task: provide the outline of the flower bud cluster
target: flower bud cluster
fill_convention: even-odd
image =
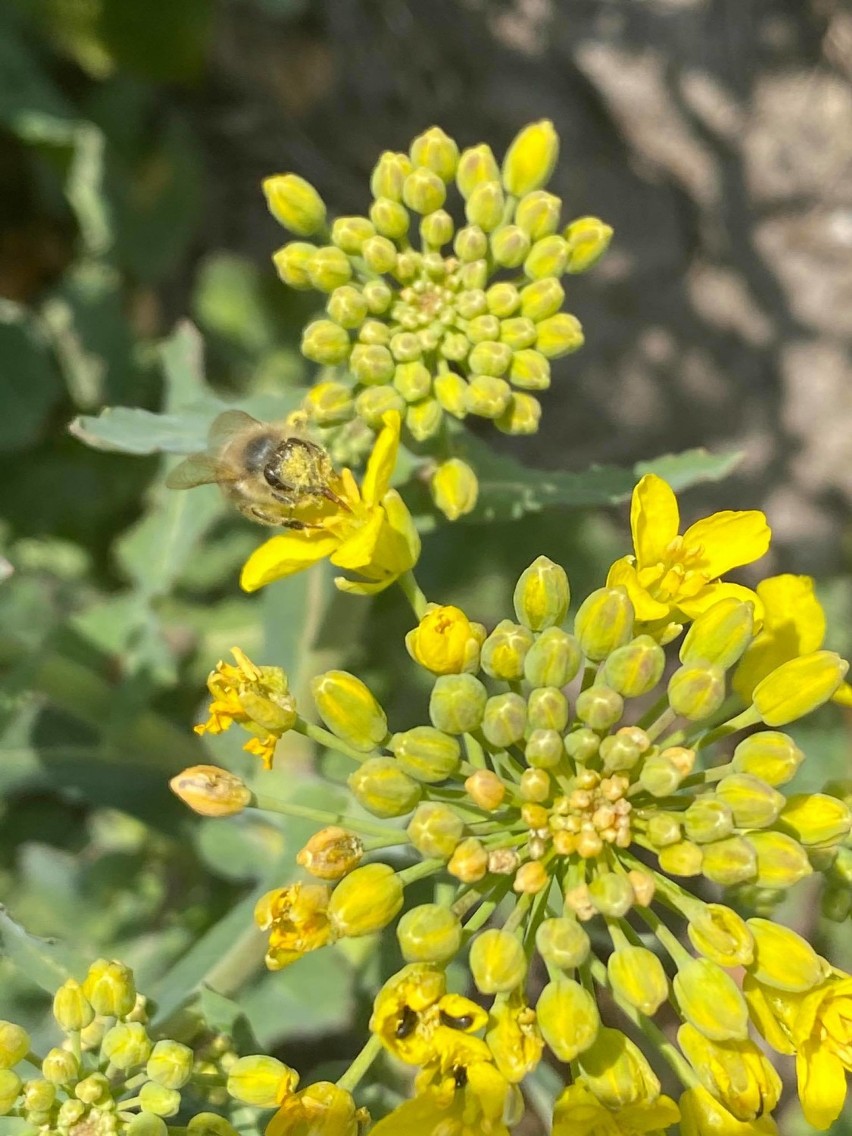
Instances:
[[[544,189],[556,164],[560,140],[547,120],[525,126],[510,146],[501,167],[485,143],[463,150],[437,126],[415,138],[407,153],[383,152],[371,175],[372,201],[366,215],[340,216],[328,226],[325,206],[310,184],[292,174],[270,176],[262,183],[272,215],[300,239],[284,245],[272,258],[283,282],[294,289],[319,291],[326,299],[326,313],[306,326],[302,338],[302,354],[324,367],[340,369],[321,379],[305,401],[314,424],[333,430],[332,450],[357,444],[356,422],[376,430],[388,409],[402,413],[408,440],[436,453],[446,417],[463,420],[468,415],[490,419],[507,434],[535,433],[542,410],[536,394],[551,385],[550,361],[577,350],[584,342],[578,318],[564,311],[563,275],[584,272],[606,251],[613,230],[595,217],[583,217],[563,226],[560,199]],[[432,483],[437,504],[451,517],[470,510],[476,497],[474,472],[458,459],[437,466]],[[456,206],[447,197],[453,186],[460,199]]]

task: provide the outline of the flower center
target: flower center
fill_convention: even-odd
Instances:
[[[630,815],[632,807],[626,796],[629,785],[628,777],[616,774],[607,778],[592,770],[584,770],[577,776],[577,784],[570,794],[558,797],[553,804],[549,821],[554,847],[559,855],[577,854],[585,859],[597,857],[607,844],[626,849],[631,843]]]

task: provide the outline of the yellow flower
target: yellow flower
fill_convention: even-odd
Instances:
[[[486,1041],[499,1071],[510,1083],[518,1083],[538,1065],[544,1049],[544,1040],[538,1027],[535,1010],[526,1004],[522,989],[518,988],[506,997],[498,997],[490,1010]]]
[[[329,1082],[318,1082],[291,1096],[285,1097],[279,1109],[270,1120],[266,1129],[266,1136],[357,1136],[361,1129],[361,1110],[357,1110],[351,1093]]]
[[[762,679],[789,660],[818,651],[822,648],[826,631],[826,615],[815,593],[813,579],[807,576],[784,574],[765,579],[758,584],[756,590],[763,607],[763,628],[747,649],[733,676],[733,688],[748,705],[751,701],[754,689]],[[852,686],[844,682],[832,699],[845,705],[852,705]]]
[[[807,1121],[820,1130],[827,1129],[842,1112],[846,1096],[846,1074],[852,1072],[852,976],[836,972],[826,983],[800,998],[792,1029],[793,1040],[797,1048],[796,1061],[799,1094]]]
[[[406,646],[413,659],[426,669],[437,675],[456,674],[464,672],[475,672],[479,665],[480,648],[486,637],[485,628],[480,624],[472,623],[460,608],[450,605],[429,605],[418,626],[406,635]]]
[[[207,722],[194,726],[196,734],[220,734],[236,723],[254,735],[243,748],[261,758],[267,768],[271,767],[276,743],[283,734],[292,728],[297,718],[295,701],[289,693],[287,676],[281,668],[256,665],[237,647],[231,649],[237,665],[220,661],[208,677],[207,685],[212,697]]]
[[[287,887],[272,890],[258,900],[254,913],[255,921],[262,931],[269,931],[269,942],[266,959],[269,970],[278,970],[292,963],[306,953],[324,946],[332,936],[328,911],[331,889],[325,885],[296,883]]]
[[[669,1097],[661,1096],[652,1102],[646,1101],[637,1103],[612,1111],[600,1102],[583,1083],[575,1083],[565,1090],[557,1100],[554,1112],[553,1136],[660,1136],[673,1124],[679,1120],[680,1114],[677,1106]]]
[[[700,520],[679,536],[679,512],[676,497],[670,486],[656,475],[646,474],[634,489],[631,508],[631,525],[635,554],[616,561],[609,570],[607,586],[624,586],[633,604],[638,622],[667,625],[670,620],[681,622],[694,618],[720,600],[730,596],[759,605],[754,592],[739,585],[720,582],[720,577],[731,569],[759,559],[768,549],[771,534],[763,513],[758,511],[724,511]]]
[[[698,1085],[687,1090],[680,1098],[681,1120],[681,1136],[758,1136],[763,1133],[773,1136],[777,1136],[777,1127],[771,1117],[762,1117],[758,1120],[740,1121],[735,1117],[702,1086]]]
[[[360,489],[349,469],[342,470],[336,492],[341,504],[324,500],[310,512],[302,512],[307,527],[286,532],[272,537],[252,553],[242,569],[241,586],[250,593],[277,579],[295,574],[326,558],[335,566],[357,574],[358,581],[339,577],[334,581],[341,590],[366,595],[380,592],[416,563],[420,549],[420,539],[408,510],[397,492],[388,486],[396,465],[401,425],[400,413],[393,411],[382,416],[384,424],[368,461]]]

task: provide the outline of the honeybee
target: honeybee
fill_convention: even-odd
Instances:
[[[215,482],[239,511],[252,520],[265,525],[297,529],[314,527],[293,515],[300,504],[325,499],[345,509],[349,508],[331,488],[337,477],[328,453],[290,428],[261,422],[239,410],[227,410],[218,415],[210,427],[207,452],[191,455],[178,464],[167,476],[166,485],[173,489],[186,489]]]

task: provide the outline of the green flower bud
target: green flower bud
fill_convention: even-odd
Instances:
[[[516,286],[508,281],[499,281],[489,287],[486,293],[486,300],[488,312],[500,320],[505,321],[515,313],[520,305],[520,295]],[[501,339],[504,325],[501,321]]]
[[[531,248],[530,238],[519,226],[512,224],[502,226],[492,234],[490,243],[492,255],[496,264],[505,268],[515,268],[523,264]]]
[[[299,1076],[295,1071],[274,1057],[263,1055],[252,1055],[237,1059],[228,1071],[227,1092],[234,1099],[257,1108],[269,1108],[276,1107],[284,1097],[295,1090],[299,1081]]]
[[[457,310],[469,321],[466,328],[465,336],[470,344],[475,344],[497,340],[500,328],[500,322],[497,317],[486,311],[487,305],[487,298],[485,293],[478,289],[461,294],[457,302]]]
[[[119,1069],[127,1070],[144,1065],[147,1061],[152,1049],[152,1041],[148,1036],[143,1024],[138,1022],[120,1022],[108,1030],[104,1036],[101,1046],[102,1053]]]
[[[551,120],[542,120],[524,127],[514,138],[505,156],[502,169],[502,179],[507,192],[516,197],[521,197],[542,187],[549,179],[555,167],[559,151],[559,140]]]
[[[382,817],[404,816],[415,807],[421,795],[420,785],[406,774],[395,759],[383,757],[369,758],[348,776],[348,784],[353,794],[362,806],[375,815]]]
[[[825,918],[837,923],[845,923],[852,914],[852,891],[846,886],[828,881],[821,897],[821,912]]]
[[[203,1112],[197,1114],[188,1121],[187,1132],[193,1136],[237,1136],[237,1131],[225,1118],[213,1113]]]
[[[716,787],[715,795],[726,803],[731,809],[736,826],[741,829],[755,829],[767,827],[776,820],[785,804],[784,796],[759,778],[747,773],[735,773],[720,780]]]
[[[273,262],[280,279],[289,287],[299,290],[309,290],[312,286],[308,269],[311,261],[316,251],[316,245],[304,242],[291,242],[276,251],[273,255]]]
[[[423,266],[423,258],[420,253],[410,249],[399,252],[394,273],[400,282],[405,283],[412,280],[421,270]]]
[[[543,988],[536,1006],[539,1026],[547,1044],[559,1061],[570,1062],[592,1045],[600,1027],[600,1019],[595,998],[576,981],[565,978],[550,982]]]
[[[478,261],[485,257],[488,250],[488,237],[478,225],[471,225],[459,229],[455,237],[453,248],[456,255],[463,263],[470,263]]]
[[[331,245],[317,249],[307,264],[308,275],[313,286],[320,291],[330,293],[350,280],[352,275],[352,267],[347,255],[335,246]]]
[[[609,1109],[616,1110],[633,1104],[656,1099],[660,1091],[660,1082],[637,1046],[620,1031],[601,1026],[592,1045],[577,1058],[583,1084],[593,1093],[595,1098]]]
[[[531,395],[515,392],[512,396],[508,406],[501,416],[494,420],[496,428],[506,434],[514,436],[535,434],[538,429],[542,412],[542,407],[538,400]]]
[[[833,651],[816,651],[809,654],[796,657],[782,664],[758,683],[752,694],[753,703],[764,723],[770,726],[781,726],[804,716],[829,700],[840,686],[848,670],[849,664]]]
[[[139,1103],[141,1110],[165,1118],[176,1116],[180,1109],[181,1100],[180,1093],[176,1090],[165,1088],[153,1082],[146,1082],[140,1089],[138,1093]]]
[[[408,208],[422,215],[429,214],[441,208],[446,200],[446,190],[444,182],[438,174],[424,167],[420,167],[413,170],[406,179],[403,188],[403,201]],[[390,236],[396,234],[386,233]]]
[[[450,806],[437,802],[425,802],[418,805],[407,828],[407,832],[414,847],[425,857],[449,860],[463,836],[464,828],[464,821]]]
[[[650,636],[643,635],[622,646],[617,648],[606,658],[603,668],[603,676],[608,685],[626,698],[638,697],[647,693],[656,687],[662,676],[666,661],[664,649]]]
[[[384,314],[390,306],[394,294],[384,281],[374,279],[364,283],[361,288],[363,296],[367,303],[369,311],[374,315]]]
[[[570,586],[565,569],[545,556],[539,556],[520,576],[515,588],[513,598],[515,612],[519,621],[532,631],[536,632],[562,623],[566,616],[570,600]]]
[[[473,939],[469,959],[469,967],[478,990],[484,994],[508,993],[520,985],[526,976],[527,963],[522,944],[513,933],[497,928],[491,928],[481,933]]]
[[[593,730],[583,727],[571,731],[564,739],[564,748],[569,757],[580,764],[584,764],[597,754],[600,740]]]
[[[755,882],[761,888],[784,889],[792,886],[800,880],[811,874],[813,870],[805,850],[795,839],[782,833],[769,831],[749,833],[747,839],[757,855],[757,874]]]
[[[498,181],[492,181],[483,183],[475,187],[467,199],[465,210],[465,215],[470,224],[478,226],[484,233],[489,233],[496,229],[502,220],[505,205],[505,201],[502,188]]]
[[[655,848],[662,848],[676,843],[682,839],[682,828],[678,817],[673,814],[655,810],[648,819],[647,836]]]
[[[397,267],[398,255],[396,247],[390,239],[382,235],[377,235],[366,240],[362,247],[362,255],[367,266],[375,272],[381,274],[391,272]]]
[[[643,740],[633,735],[634,728],[624,727],[615,734],[602,739],[599,748],[600,756],[606,771],[610,773],[630,770],[636,766],[644,752],[650,745],[646,734]]]
[[[578,695],[575,706],[577,717],[589,727],[597,731],[611,729],[621,718],[624,707],[623,699],[616,691],[604,686],[592,686]]]
[[[522,696],[508,692],[490,697],[486,704],[482,726],[482,730],[487,740],[497,748],[505,748],[518,742],[523,738],[526,727],[526,703]]]
[[[484,685],[472,675],[468,674],[438,676],[436,680],[430,697],[429,714],[433,725],[439,730],[452,735],[458,735],[475,731],[482,723],[488,696]]]
[[[633,905],[635,898],[632,886],[627,877],[613,872],[608,872],[595,878],[589,886],[589,898],[595,909],[607,918],[619,919],[626,915]]]
[[[421,220],[420,227],[421,243],[435,249],[440,249],[452,240],[454,232],[454,223],[449,213],[442,209],[438,209],[428,214]]]
[[[725,696],[725,679],[724,670],[716,664],[690,663],[682,666],[672,675],[668,685],[668,697],[670,706],[675,713],[692,721],[700,721],[713,715],[721,706]]]
[[[478,416],[491,419],[498,419],[508,407],[512,394],[509,384],[503,379],[482,374],[478,374],[472,378],[467,387],[465,400],[467,411]]]
[[[124,1132],[125,1136],[167,1136],[168,1128],[162,1118],[151,1113],[142,1112],[134,1116],[128,1121]]]
[[[30,1048],[30,1038],[26,1030],[14,1023],[0,1019],[0,1069],[12,1068],[25,1058]]]
[[[523,288],[520,294],[521,302],[521,315],[538,323],[558,313],[565,299],[564,289],[558,280],[550,275],[537,280]]]
[[[475,472],[467,463],[457,458],[453,458],[440,464],[434,472],[430,481],[430,491],[436,507],[451,521],[468,514],[475,508],[478,497],[479,483]],[[440,377],[436,382],[436,395]]]
[[[779,827],[794,837],[805,846],[833,845],[841,841],[850,832],[850,810],[842,799],[820,793],[807,794],[795,794],[789,797],[780,812]]]
[[[692,959],[680,966],[674,980],[674,990],[683,1018],[707,1038],[716,1041],[748,1038],[748,1010],[741,991],[734,981],[721,967],[705,958]]]
[[[690,877],[699,875],[702,871],[703,859],[702,849],[695,844],[687,840],[680,841],[663,847],[658,854],[658,862],[661,870],[666,874],[682,877]]]
[[[431,374],[425,365],[420,362],[405,362],[397,365],[394,371],[393,380],[393,385],[406,402],[414,403],[422,399],[430,393],[432,382]]]
[[[371,221],[362,216],[343,216],[338,218],[332,223],[331,236],[331,242],[348,255],[361,255],[365,241],[375,235],[375,228]]]
[[[111,1086],[107,1077],[102,1073],[96,1072],[79,1081],[74,1087],[74,1096],[84,1104],[100,1106],[112,1102]]]
[[[519,792],[523,802],[540,803],[548,799],[552,792],[552,783],[549,775],[543,768],[529,768],[522,773],[519,783]]]
[[[193,1071],[194,1055],[192,1049],[181,1043],[168,1039],[162,1039],[155,1044],[146,1065],[146,1071],[149,1078],[165,1088],[180,1089],[189,1079]]]
[[[78,1078],[80,1066],[79,1061],[75,1055],[68,1050],[54,1047],[46,1054],[41,1067],[42,1074],[45,1079],[53,1084],[60,1085],[66,1085]]]
[[[405,180],[412,170],[412,165],[407,155],[388,151],[384,151],[381,155],[371,175],[370,184],[371,192],[374,198],[385,198],[398,202],[402,200],[402,193]]]
[[[65,1032],[75,1032],[90,1024],[94,1018],[94,1010],[86,997],[80,984],[73,979],[69,979],[57,989],[53,1001],[53,1011],[54,1017],[61,1029]]]
[[[396,364],[389,349],[385,346],[359,343],[352,349],[349,365],[351,371],[360,382],[366,385],[374,385],[388,383],[393,379]]]
[[[430,726],[419,726],[405,732],[394,734],[390,741],[389,746],[403,770],[412,777],[426,783],[436,783],[447,779],[457,770],[461,759],[461,747],[456,739]]]
[[[29,1114],[48,1113],[56,1100],[56,1089],[54,1085],[41,1079],[27,1081],[23,1087],[23,1108]]]
[[[525,657],[535,641],[532,634],[526,627],[503,619],[486,639],[482,646],[481,657],[481,668],[493,678],[509,681],[520,679],[524,673]]]
[[[536,349],[548,358],[555,358],[577,351],[584,344],[584,336],[579,320],[569,313],[561,312],[537,323],[537,334]]]
[[[684,827],[687,837],[694,842],[702,844],[723,839],[732,833],[734,825],[732,811],[729,805],[713,796],[706,795],[698,798],[688,807],[684,814]]]
[[[773,786],[783,785],[793,777],[804,759],[804,755],[792,739],[788,735],[775,731],[763,731],[750,735],[738,744],[733,754],[732,765],[736,772],[752,774]]]
[[[530,349],[535,342],[537,334],[536,324],[527,317],[521,317],[502,319],[500,327],[500,341],[506,345],[514,351]]]
[[[397,927],[397,936],[402,954],[406,962],[444,963],[449,961],[459,952],[462,941],[462,926],[457,916],[449,909],[436,904],[424,904],[408,910],[401,918]]]
[[[524,677],[535,687],[563,687],[575,677],[579,670],[582,660],[582,653],[576,638],[558,627],[549,627],[539,634],[524,656]]]
[[[614,650],[628,642],[632,636],[634,613],[633,607],[625,589],[621,587],[609,588],[605,587],[592,592],[581,604],[574,621],[574,630],[582,651],[592,661],[602,661]]]
[[[426,167],[439,175],[443,182],[450,182],[456,173],[459,159],[459,152],[456,143],[441,128],[434,126],[415,138],[410,147],[411,160],[414,165]]]
[[[456,183],[463,198],[468,199],[476,188],[483,184],[499,180],[500,174],[499,168],[490,147],[484,143],[465,150],[460,156],[456,172]]]
[[[585,961],[590,951],[590,941],[586,932],[575,918],[567,917],[547,918],[540,924],[536,934],[536,947],[545,962],[562,970],[573,970]]]
[[[344,671],[330,670],[311,679],[311,691],[316,708],[324,724],[339,738],[356,749],[367,752],[373,749],[387,737],[387,721],[384,711],[364,683],[355,676]]]
[[[651,754],[643,763],[639,775],[639,781],[644,789],[653,796],[659,798],[668,796],[677,790],[684,776],[678,767],[662,754]]]
[[[6,1116],[15,1106],[22,1090],[22,1080],[9,1068],[0,1068],[0,1116]]]
[[[753,936],[744,920],[729,907],[719,904],[709,904],[703,906],[698,912],[690,917],[687,930],[690,941],[697,951],[719,965],[729,968],[748,965],[752,961],[754,948]]]
[[[524,272],[533,282],[549,278],[558,278],[564,272],[567,261],[568,251],[566,243],[560,236],[550,235],[534,243],[524,263]]]
[[[318,384],[309,390],[305,398],[305,408],[312,421],[321,426],[336,425],[350,420],[354,412],[354,405],[350,387],[342,382],[328,380]]]
[[[86,1113],[86,1107],[81,1100],[74,1099],[68,1099],[61,1104],[57,1114],[57,1127],[61,1130],[68,1130],[78,1123]]]
[[[471,351],[468,360],[468,364],[472,372],[477,375],[501,376],[508,370],[512,359],[512,351],[505,343],[484,341],[475,345]]]
[[[542,687],[532,690],[528,698],[527,715],[529,726],[534,730],[561,731],[566,727],[569,717],[569,703],[562,690],[556,687]]]
[[[330,366],[342,363],[349,357],[351,346],[347,331],[331,320],[321,319],[308,324],[303,331],[301,343],[301,351],[304,356],[314,362]]]
[[[595,217],[582,217],[568,225],[563,234],[568,246],[568,260],[566,271],[573,274],[581,273],[596,263],[607,250],[613,234],[613,229]]]
[[[667,978],[659,958],[652,952],[644,947],[627,945],[614,951],[607,962],[607,971],[615,996],[646,1015],[652,1016],[667,999],[669,991]]]
[[[550,365],[546,357],[536,350],[522,349],[514,352],[509,372],[509,381],[515,386],[525,390],[546,390],[550,385]]]
[[[384,928],[396,917],[403,905],[403,884],[396,872],[390,866],[380,863],[372,863],[355,869],[341,880],[335,888],[329,901],[328,916],[337,937],[358,937],[376,932]]]
[[[697,617],[690,627],[681,646],[679,656],[682,663],[713,663],[725,670],[733,666],[740,658],[752,640],[754,624],[754,606],[731,597],[718,602]]]
[[[754,940],[754,959],[748,969],[750,974],[759,982],[780,990],[796,993],[801,993],[810,990],[825,979],[830,968],[820,958],[808,942],[795,932],[781,924],[766,919],[752,918],[747,923]]]
[[[531,731],[525,747],[525,757],[527,762],[531,767],[539,769],[552,769],[559,765],[563,755],[563,738],[557,729],[538,728]]]
[[[368,311],[368,305],[363,295],[356,287],[347,284],[337,288],[332,292],[326,307],[327,312],[334,321],[347,329],[353,329],[359,327],[367,317]]]
[[[292,173],[275,175],[265,178],[262,182],[262,189],[266,198],[268,207],[273,216],[281,225],[300,236],[310,236],[324,226],[326,218],[326,208],[321,198],[313,186],[304,179]]]
[[[377,431],[381,429],[385,414],[393,411],[401,413],[405,410],[405,404],[400,394],[388,385],[368,387],[360,391],[355,400],[355,410],[358,417]],[[369,350],[382,350],[380,347]]]
[[[523,196],[516,206],[515,215],[515,222],[533,241],[537,241],[556,232],[558,227],[562,203],[559,197],[542,190],[535,190]]]
[[[753,849],[746,839],[738,836],[735,836],[704,844],[703,849],[702,873],[705,877],[725,887],[730,887],[753,880],[757,871],[757,859]]]

